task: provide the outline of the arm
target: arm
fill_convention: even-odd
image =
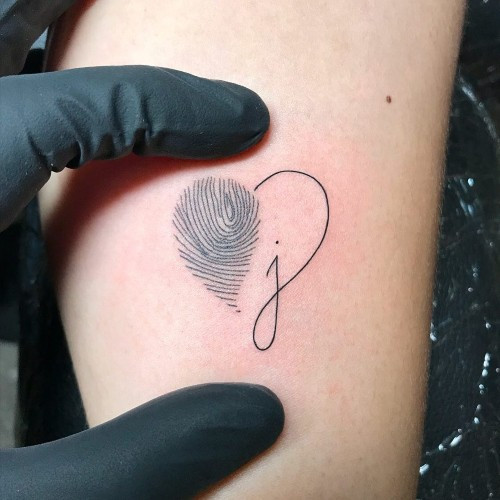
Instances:
[[[176,71],[143,66],[94,68],[40,74],[18,75],[33,41],[74,1],[9,0],[0,5],[0,107],[2,118],[0,129],[0,231],[10,224],[52,174],[68,167],[77,168],[92,160],[120,157],[129,152],[201,159],[229,156],[248,148],[260,139],[268,127],[268,113],[262,101],[248,89],[224,82],[212,82]],[[115,497],[189,497],[233,472],[273,443],[283,428],[283,409],[278,399],[267,389],[246,384],[206,384],[180,390],[158,398],[102,425],[50,443],[16,449],[0,449],[0,498],[80,498],[87,495],[95,499]]]
[[[142,63],[176,67],[203,76],[238,81],[257,90],[269,106],[272,119],[271,133],[254,155],[200,165],[195,162],[130,157],[53,179],[41,199],[61,311],[89,421],[95,425],[161,393],[183,386],[207,381],[244,380],[266,384],[281,397],[288,417],[283,438],[271,455],[214,492],[215,496],[282,497],[408,498],[414,495],[424,401],[428,327],[441,170],[448,104],[462,14],[462,2],[332,2],[315,6],[298,1],[263,4],[206,1],[131,3],[124,9],[118,0],[102,0],[66,18],[55,35],[50,67]],[[201,255],[191,254],[198,277],[182,253],[182,244],[193,249],[192,236],[181,220],[214,220],[208,214],[221,198],[202,198],[204,178],[213,177],[218,194],[222,180],[232,180],[258,202],[258,237],[248,260],[237,251],[245,276],[228,273],[228,259],[210,254],[225,292],[237,293],[236,308],[218,286],[208,287]],[[314,253],[326,227],[325,199],[317,184],[285,174],[261,185],[270,175],[283,170],[297,170],[318,179],[329,200],[329,224],[320,248]],[[242,282],[236,291],[222,278],[221,270]],[[238,204],[252,227],[253,205]],[[284,288],[279,290],[314,254],[312,261]],[[263,308],[260,333],[252,331]],[[108,18],[114,18],[114,31],[108,30]],[[190,222],[203,232],[203,223]]]

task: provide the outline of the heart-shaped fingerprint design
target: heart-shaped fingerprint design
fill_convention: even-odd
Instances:
[[[234,180],[209,177],[194,182],[192,186],[185,189],[176,205],[173,218],[180,255],[186,262],[186,266],[194,276],[200,279],[207,290],[213,293],[231,307],[237,307],[237,300],[240,289],[245,277],[249,271],[252,256],[258,237],[258,201],[254,195]]]

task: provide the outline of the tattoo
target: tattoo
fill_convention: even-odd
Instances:
[[[186,266],[196,278],[201,279],[206,289],[213,293],[230,307],[237,308],[237,298],[242,283],[249,270],[251,257],[258,238],[258,203],[255,196],[234,180],[218,179],[210,177],[194,182],[193,186],[185,189],[175,209],[174,222],[180,255],[186,262]]]
[[[195,181],[193,185],[185,189],[175,208],[173,221],[176,232],[175,237],[179,245],[179,254],[193,275],[201,280],[205,288],[238,312],[238,295],[245,277],[249,271],[251,259],[258,240],[259,220],[259,203],[256,197],[257,192],[262,186],[276,183],[277,190],[284,176],[301,176],[301,182],[312,182],[319,186],[325,209],[324,225],[318,242],[313,251],[302,266],[290,276],[280,280],[279,255],[275,255],[267,268],[265,276],[273,279],[274,292],[261,308],[254,323],[252,335],[255,347],[261,351],[265,351],[271,347],[275,341],[278,324],[279,298],[281,291],[293,281],[309,264],[319,250],[326,236],[329,223],[329,203],[327,193],[323,186],[316,178],[304,172],[292,170],[283,170],[272,174],[256,185],[252,193],[234,180],[218,179],[211,177]],[[258,335],[264,313],[272,306],[273,326],[267,341],[263,342],[257,339],[267,335]],[[277,240],[272,244],[279,245]]]

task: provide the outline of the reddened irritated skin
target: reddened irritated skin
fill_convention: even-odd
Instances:
[[[356,2],[307,3],[298,0],[266,3],[197,0],[124,3],[113,0],[85,4],[64,19],[55,32],[50,68],[133,63],[168,65],[208,77],[236,81],[257,90],[271,110],[271,130],[253,153],[211,163],[130,157],[57,176],[41,196],[44,223],[62,316],[90,424],[100,423],[144,400],[177,387],[205,381],[246,380],[268,385],[282,400],[288,416],[282,440],[266,458],[211,493],[221,498],[414,498],[424,402],[427,340],[439,189],[448,104],[461,22],[463,2]],[[180,250],[182,241],[196,253],[197,244],[176,239],[175,212],[180,205],[193,230],[204,231],[204,214],[226,197],[204,198],[195,187],[209,177],[217,183],[232,179],[259,200],[259,235],[237,294],[238,312],[212,289],[188,268]],[[260,310],[280,286],[312,255],[325,227],[325,208],[320,189],[312,181],[284,175],[254,191],[261,181],[281,170],[296,170],[314,177],[324,187],[329,203],[329,222],[323,243],[305,269],[280,292],[275,341],[266,351],[257,349],[251,334]],[[232,250],[216,247],[196,255],[197,261],[227,271]],[[263,336],[272,332],[276,299],[263,312]],[[239,279],[238,273],[228,272],[221,281],[228,298],[227,277]],[[182,204],[187,187],[192,190],[192,202]]]

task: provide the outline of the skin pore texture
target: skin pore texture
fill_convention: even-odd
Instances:
[[[424,409],[428,332],[441,173],[450,93],[463,11],[462,1],[360,1],[310,2],[283,0],[265,3],[198,0],[137,2],[101,0],[82,3],[56,25],[48,69],[120,64],[150,64],[179,69],[205,77],[237,82],[255,90],[270,107],[271,130],[255,150],[223,161],[200,162],[132,156],[54,175],[40,196],[43,221],[60,309],[89,422],[93,426],[159,395],[184,386],[205,382],[244,381],[264,384],[277,393],[286,409],[285,433],[270,452],[209,493],[216,498],[414,498]]]

